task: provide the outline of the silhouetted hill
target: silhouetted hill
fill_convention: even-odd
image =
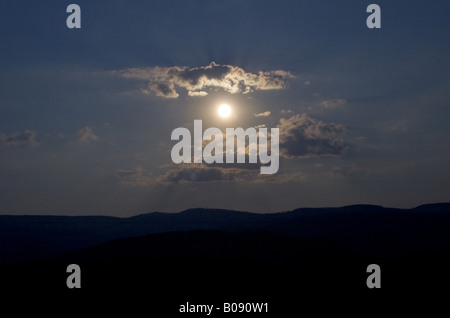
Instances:
[[[261,230],[301,237],[324,238],[335,242],[347,248],[368,256],[391,257],[416,252],[431,251],[447,251],[448,231],[450,227],[450,203],[424,205],[410,210],[393,209],[369,205],[357,205],[338,208],[305,208],[283,213],[263,214],[211,209],[192,209],[177,213],[150,213],[127,218],[96,216],[0,216],[0,264],[11,264],[40,259],[39,258],[90,246],[117,239],[156,233],[197,230],[222,230],[234,232],[250,230]]]
[[[413,209],[413,210],[420,211],[425,211],[437,213],[448,213],[450,210],[450,203],[436,203],[434,204],[427,204],[421,205]]]

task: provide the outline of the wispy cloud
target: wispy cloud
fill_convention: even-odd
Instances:
[[[80,143],[90,143],[90,142],[99,140],[99,137],[93,132],[92,128],[88,127],[83,127],[85,128],[80,129],[77,134],[77,141]]]
[[[282,109],[281,112],[281,114],[293,114],[294,112],[294,111],[289,109],[285,110],[287,109]]]
[[[0,133],[0,145],[9,146],[20,146],[27,145],[31,146],[39,144],[38,143],[36,139],[37,133],[34,131],[26,130],[22,132],[17,132],[9,134]]]
[[[270,111],[266,111],[261,113],[255,114],[253,115],[256,117],[266,117],[270,116],[271,112]]]
[[[117,181],[122,184],[137,187],[145,187],[155,183],[156,180],[152,177],[150,173],[141,166],[137,166],[136,168],[129,170],[120,170],[116,171],[114,176]]]
[[[213,62],[210,65],[201,67],[191,68],[183,66],[163,67],[141,68],[131,68],[119,71],[119,74],[127,78],[141,79],[147,81],[147,87],[142,90],[144,93],[153,94],[160,97],[169,98],[175,98],[179,97],[178,87],[186,89],[189,96],[206,96],[211,89],[220,88],[231,94],[241,93],[244,94],[250,93],[256,90],[277,90],[285,88],[287,83],[287,79],[293,77],[290,72],[281,70],[267,71],[260,71],[256,73],[247,72],[243,69],[239,67],[230,65],[220,65]]]
[[[325,107],[323,108],[331,109],[339,107],[347,104],[347,101],[348,100],[340,98],[342,99],[334,99],[326,100],[322,102],[321,101],[321,106]]]

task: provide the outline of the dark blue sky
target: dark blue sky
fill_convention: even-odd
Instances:
[[[193,207],[212,207],[256,211],[279,211],[308,206],[334,206],[361,203],[398,207],[411,207],[424,203],[450,201],[450,124],[450,42],[449,1],[420,1],[196,1],[1,1],[0,9],[0,214],[103,214],[125,216],[152,211],[177,211]],[[171,162],[170,151],[175,142],[170,140],[171,131],[178,127],[192,128],[194,119],[202,119],[205,127],[280,127],[282,147],[279,172],[271,176],[260,176],[259,170],[243,165],[176,165]],[[381,29],[368,29],[366,7],[373,2],[381,6]],[[68,29],[66,8],[71,2],[81,6],[81,29]],[[220,71],[247,88],[232,92],[227,83],[212,77]],[[221,103],[229,103],[234,113],[228,120],[221,120],[215,111]]]

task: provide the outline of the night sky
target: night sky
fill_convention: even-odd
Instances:
[[[450,1],[264,1],[33,1],[3,0],[0,7],[0,214],[110,215],[123,217],[154,211],[173,212],[195,207],[221,208],[259,212],[285,211],[301,207],[341,206],[361,203],[406,208],[426,203],[450,201],[450,36]],[[176,164],[171,161],[172,131],[178,127],[193,129],[195,119],[203,120],[203,127],[280,128],[280,168],[275,175],[261,175],[258,166],[247,164]],[[68,29],[66,8],[71,2],[81,6],[81,29]],[[375,2],[381,7],[381,29],[368,29],[366,7]],[[231,107],[231,115],[226,119],[218,115],[218,106],[225,103]]]

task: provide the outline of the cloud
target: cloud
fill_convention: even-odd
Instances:
[[[258,114],[254,114],[255,117],[268,117],[271,113],[270,111],[266,111]]]
[[[3,133],[0,133],[0,145],[11,146],[18,146],[27,145],[31,146],[39,144],[36,140],[37,133],[34,131],[26,130],[22,132],[20,132],[12,133],[8,135]]]
[[[280,155],[288,158],[311,157],[337,155],[341,155],[347,150],[348,146],[344,144],[342,137],[346,130],[343,125],[332,123],[326,123],[318,119],[312,118],[305,114],[292,116],[288,119],[282,118],[278,126],[280,130]]]
[[[204,96],[208,95],[208,93],[204,91],[188,91],[188,95],[191,96]]]
[[[80,129],[77,134],[77,139],[79,143],[88,143],[92,141],[96,141],[100,138],[98,136],[94,134],[94,133],[90,127],[83,127],[85,128]]]
[[[184,88],[188,92],[188,96],[206,96],[209,90],[215,88],[220,88],[231,94],[241,93],[243,94],[250,93],[256,90],[277,90],[285,88],[287,83],[287,79],[293,77],[290,72],[279,70],[265,72],[261,71],[257,73],[247,72],[240,67],[229,65],[220,65],[213,62],[209,65],[200,67],[192,68],[176,66],[170,67],[132,68],[118,71],[123,77],[144,80],[148,82],[147,87],[142,92],[166,98],[175,98],[180,97],[176,87]]]
[[[176,98],[180,95],[176,92],[174,84],[170,82],[150,82],[148,86],[150,90],[144,90],[142,91],[146,94],[150,94],[153,92],[156,96],[168,98]]]
[[[170,184],[188,182],[202,182],[225,181],[244,181],[253,176],[259,174],[259,171],[250,169],[228,168],[214,166],[210,166],[203,164],[180,164],[174,169],[170,170],[158,179],[159,183]]]
[[[259,171],[260,165],[248,164],[230,165],[232,164],[180,164],[168,171],[157,179],[155,183],[168,185],[173,184],[194,183],[199,182],[203,183],[212,182],[235,182],[255,184],[260,184],[267,183],[278,184],[298,182],[303,182],[307,180],[307,175],[301,171],[280,173],[269,175],[261,175]]]
[[[321,103],[321,106],[328,109],[336,108],[347,104],[347,100],[345,99],[332,99],[330,100],[326,100]]]

